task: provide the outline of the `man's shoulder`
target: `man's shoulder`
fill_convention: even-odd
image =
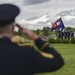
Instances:
[[[29,58],[28,57],[32,56],[34,52],[34,48],[30,46],[20,46],[14,43],[13,43],[8,47],[11,47],[7,50],[9,50],[9,52],[12,56],[16,56],[21,58],[25,57]]]
[[[23,50],[28,51],[34,49],[34,47],[29,45],[23,45],[23,46],[13,43],[12,44],[12,45],[16,50],[21,51]]]

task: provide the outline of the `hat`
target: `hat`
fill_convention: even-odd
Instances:
[[[19,14],[20,10],[17,6],[10,4],[0,4],[0,26],[5,26],[14,22],[15,21],[15,17]]]

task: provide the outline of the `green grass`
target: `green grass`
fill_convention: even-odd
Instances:
[[[34,74],[37,75],[75,75],[75,44],[51,44],[51,46],[55,48],[61,55],[63,58],[65,62],[65,65],[59,70],[55,72],[46,73]]]

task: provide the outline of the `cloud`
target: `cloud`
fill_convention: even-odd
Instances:
[[[56,15],[65,16],[75,16],[75,9],[70,10],[72,9],[68,10],[62,11],[61,12]]]
[[[24,19],[20,21],[19,22],[19,23],[26,24],[36,24],[41,22],[45,22],[49,19],[47,15],[45,15],[43,16],[32,20],[28,20]]]
[[[9,4],[14,4],[21,7],[23,4],[23,0],[0,0],[0,4],[8,3]]]
[[[47,15],[43,15],[43,16],[36,18],[28,20],[27,19],[23,19],[18,22],[19,24],[30,29],[37,29],[37,28],[41,29],[45,26],[49,26],[51,25],[47,24],[49,21],[49,16]]]
[[[47,25],[51,26],[51,23],[49,22],[53,22],[56,21],[58,16],[61,16],[66,26],[70,26],[75,27],[75,10],[74,12],[75,6],[74,8],[75,4],[75,0],[0,0],[0,4],[3,3],[11,3],[19,6],[21,10],[21,11],[20,15],[16,18],[17,21],[15,22],[19,22],[20,21],[23,25],[24,26],[25,26],[30,29],[32,28],[33,29],[38,28],[42,28],[43,26],[47,26]],[[44,17],[45,14],[49,16],[48,18],[45,16]],[[49,20],[47,19],[49,18]],[[41,16],[43,17],[40,17]]]
[[[65,16],[64,19],[70,21],[71,19],[75,19],[75,16]]]
[[[64,18],[64,25],[67,27],[71,27],[75,28],[75,19],[73,18],[74,19],[66,20]]]
[[[33,5],[42,3],[50,1],[51,0],[23,0],[26,5]]]

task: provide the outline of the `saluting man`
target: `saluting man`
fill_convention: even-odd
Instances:
[[[57,50],[53,49],[55,48],[49,47],[48,43],[47,43],[42,40],[34,33],[28,29],[26,28],[24,28],[17,24],[15,24],[15,19],[18,14],[19,14],[20,10],[17,6],[10,4],[0,4],[0,75],[32,75],[36,73],[45,72],[55,71],[61,68],[64,64],[64,62],[62,58],[58,52],[55,51]],[[16,44],[12,42],[11,41],[12,35],[13,37],[14,29],[14,25],[16,25],[22,32],[24,34],[30,39],[34,41],[34,42],[38,48],[38,50],[36,50],[32,47],[28,46],[22,46],[24,47],[19,46]]]

